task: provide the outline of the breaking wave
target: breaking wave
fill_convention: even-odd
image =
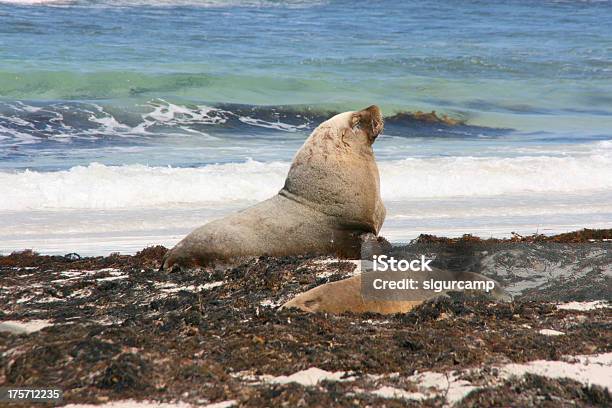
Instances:
[[[0,183],[3,187],[3,193],[0,197],[0,210],[9,211],[55,209],[106,209],[181,206],[220,206],[233,202],[249,202],[263,200],[275,194],[282,186],[290,164],[286,162],[264,163],[250,160],[242,163],[218,164],[197,168],[152,167],[141,165],[110,166],[94,163],[87,166],[77,166],[68,170],[52,172],[23,171],[19,172],[0,172]],[[612,156],[604,152],[583,157],[537,157],[491,158],[462,157],[446,158],[413,158],[379,163],[381,178],[381,193],[384,201],[470,196],[477,197],[529,193],[565,193],[612,192]]]
[[[220,104],[213,106],[203,104],[173,103],[159,98],[129,106],[104,106],[91,102],[54,102],[50,103],[0,102],[0,148],[41,143],[65,142],[69,140],[106,141],[119,137],[123,141],[166,134],[207,135],[213,134],[217,137],[244,137],[248,134],[275,134],[270,132],[293,133],[303,131],[309,131],[338,112],[325,109],[318,110],[307,106],[263,106],[232,104]],[[508,134],[511,130],[468,125],[458,119],[447,117],[441,114],[416,112],[399,112],[386,117],[386,133],[406,137],[471,138],[486,136],[493,137]]]

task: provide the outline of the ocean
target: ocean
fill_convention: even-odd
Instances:
[[[381,192],[388,211],[382,234],[394,242],[405,242],[423,233],[453,236],[469,233],[484,237],[563,232],[581,228],[612,228],[612,1],[384,1],[0,0],[0,254],[31,247],[41,253],[99,255],[111,252],[132,253],[150,244],[171,246],[196,226],[269,197],[280,189],[294,154],[315,126],[336,112],[379,105],[387,118],[385,130],[374,145],[381,175]],[[419,111],[448,115],[460,124],[418,120],[411,113]]]

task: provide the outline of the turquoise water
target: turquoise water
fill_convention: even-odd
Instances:
[[[176,104],[306,105],[314,108],[342,110],[378,103],[388,115],[397,111],[434,110],[459,116],[474,124],[533,132],[574,131],[582,136],[608,137],[612,122],[612,4],[607,1],[510,1],[506,2],[464,1],[407,1],[255,2],[225,1],[161,2],[120,2],[106,0],[24,5],[17,2],[0,2],[0,97],[6,101],[93,101],[112,112],[141,113],[139,106],[157,98]]]
[[[33,211],[120,211],[188,206],[222,211],[272,194],[279,188],[291,158],[313,127],[335,112],[379,104],[388,118],[385,133],[374,145],[380,165],[383,199],[393,208],[386,225],[402,239],[417,231],[438,231],[501,233],[516,224],[532,232],[543,226],[558,230],[575,226],[600,226],[612,223],[612,1],[276,1],[0,0],[0,180],[4,193],[0,200],[0,212],[16,212],[30,220]],[[433,110],[464,122],[457,126],[418,122],[397,113]],[[0,219],[0,238],[24,227],[13,223]],[[32,234],[44,233],[50,226],[43,221],[32,226]],[[146,227],[134,224],[130,229],[137,235]],[[459,200],[464,203],[458,213],[451,204]]]

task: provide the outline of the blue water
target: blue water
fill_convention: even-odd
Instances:
[[[198,106],[225,103],[262,106],[297,105],[296,110],[313,109],[324,112],[359,108],[376,102],[387,115],[402,111],[435,110],[483,127],[514,129],[523,135],[520,142],[549,141],[568,143],[610,139],[612,126],[612,6],[611,2],[551,1],[421,1],[242,2],[238,1],[148,2],[118,2],[106,0],[24,5],[0,2],[0,125],[1,147],[11,147],[28,154],[27,159],[3,152],[3,167],[60,168],[89,161],[86,153],[69,160],[55,160],[45,151],[46,162],[37,162],[36,149],[56,148],[60,156],[66,151],[65,139],[87,140],[82,149],[126,145],[125,135],[131,136],[145,114],[153,109],[148,104],[161,101],[198,111]],[[226,136],[229,132],[182,121],[179,113],[175,122],[148,124],[164,147],[164,152],[147,152],[150,163],[191,165],[228,160],[222,151],[197,160],[164,159],[168,148],[202,134]],[[236,130],[243,137],[293,138],[286,132],[250,126]],[[55,112],[39,116],[45,125],[36,124],[36,116],[6,106],[16,101]],[[91,110],[97,118],[113,117],[126,126],[109,128],[87,119]],[[137,133],[129,143],[155,145]],[[94,156],[97,161],[117,164],[117,157]],[[167,139],[168,132],[182,134],[185,138]],[[5,117],[22,118],[21,126]],[[397,136],[410,137],[410,132],[396,131]],[[246,154],[237,154],[229,160],[245,159]],[[24,134],[35,137],[24,144]],[[442,147],[433,149],[432,154],[441,154]],[[472,147],[487,149],[480,142]],[[61,139],[57,146],[47,141]],[[289,152],[279,153],[285,160]]]
[[[520,205],[530,216],[525,225],[546,224],[545,212],[559,202],[552,225],[567,225],[576,214],[566,212],[588,195],[592,204],[579,217],[581,225],[600,225],[612,220],[612,154],[612,1],[310,1],[82,0],[70,1],[0,0],[0,177],[6,195],[0,199],[0,210],[95,209],[170,205],[187,202],[195,205],[218,196],[217,204],[250,199],[274,192],[297,148],[313,128],[335,112],[378,104],[387,118],[386,132],[374,145],[381,168],[383,199],[408,205],[416,190],[418,200],[448,200],[465,195],[476,201],[467,208],[476,215],[489,197],[501,197],[507,208],[496,202],[490,216],[513,213]],[[159,183],[165,167],[202,170],[200,187],[210,192],[194,202],[192,192],[172,186],[194,183],[191,173],[177,172],[167,184],[167,202],[153,196],[139,200],[128,194],[135,184]],[[404,113],[433,110],[463,123],[453,126],[410,119]],[[432,216],[436,224],[470,224],[468,214],[452,215],[447,201]],[[247,186],[229,194],[218,189],[240,178]],[[523,195],[540,197],[537,202],[520,199]],[[106,176],[116,184],[99,187]],[[390,216],[405,217],[407,212],[399,209]],[[118,205],[104,198],[116,195]]]

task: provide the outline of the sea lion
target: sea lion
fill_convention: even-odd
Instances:
[[[280,309],[295,308],[310,312],[323,312],[337,314],[345,312],[360,313],[367,312],[385,314],[405,313],[421,303],[433,300],[444,295],[449,291],[445,290],[438,292],[421,288],[424,282],[433,279],[437,281],[494,282],[494,289],[489,293],[492,299],[504,301],[508,301],[512,298],[505,292],[497,282],[480,274],[469,272],[456,272],[435,268],[428,272],[406,272],[402,274],[417,281],[419,289],[402,290],[385,292],[385,296],[381,298],[369,298],[363,285],[364,273],[372,274],[381,279],[398,277],[392,273],[383,273],[365,272],[359,275],[339,281],[329,283],[316,287],[297,296],[283,305]]]
[[[204,225],[192,232],[167,253],[161,268],[169,268],[174,265],[185,266],[201,266],[259,255],[278,256],[308,254],[332,254],[344,257],[360,257],[360,235],[364,233],[378,234],[385,217],[385,209],[380,196],[379,175],[372,146],[376,138],[383,131],[383,120],[380,110],[376,105],[362,110],[341,113],[322,123],[311,134],[296,154],[283,187],[277,195],[250,208]]]

